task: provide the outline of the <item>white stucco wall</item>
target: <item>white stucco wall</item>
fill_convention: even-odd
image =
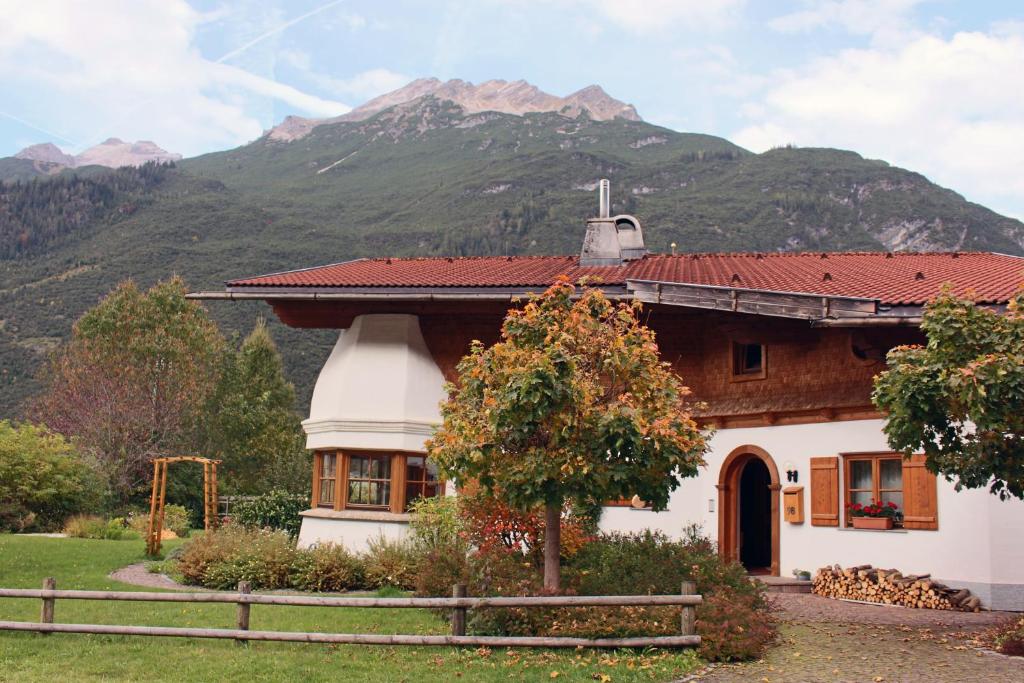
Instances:
[[[309,516],[304,516],[298,540],[298,547],[305,548],[314,545],[327,543],[344,546],[353,552],[363,552],[368,549],[370,542],[382,537],[391,540],[402,540],[408,533],[408,523],[403,521],[384,522],[373,520],[334,519]]]
[[[318,377],[311,401],[310,416],[303,423],[309,449],[344,448],[382,450],[423,451],[423,444],[440,420],[439,404],[444,398],[444,379],[424,341],[417,316],[401,314],[374,314],[355,317],[349,329],[340,332],[338,341]]]

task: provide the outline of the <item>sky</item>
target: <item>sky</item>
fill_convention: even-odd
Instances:
[[[526,80],[551,93],[563,96],[596,82],[614,97],[635,105],[644,120],[676,130],[719,135],[756,152],[787,144],[844,148],[925,174],[930,179],[1007,215],[1024,219],[1024,0],[286,0],[0,0],[0,157],[47,140],[74,154],[109,137],[153,140],[166,149],[189,156],[235,147],[254,139],[286,116],[330,117],[419,77]]]

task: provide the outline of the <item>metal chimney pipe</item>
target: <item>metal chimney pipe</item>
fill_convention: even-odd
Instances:
[[[608,179],[601,179],[599,185],[599,218],[606,218],[610,217],[610,184]]]

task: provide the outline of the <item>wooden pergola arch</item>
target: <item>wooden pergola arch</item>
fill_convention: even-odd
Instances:
[[[146,555],[155,556],[161,550],[168,468],[171,463],[182,462],[195,462],[203,464],[204,482],[204,529],[208,531],[218,525],[217,465],[223,461],[195,456],[158,457],[153,460],[154,470],[151,498],[151,505],[147,536]]]

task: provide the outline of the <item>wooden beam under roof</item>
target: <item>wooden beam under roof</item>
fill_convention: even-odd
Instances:
[[[814,294],[642,280],[627,280],[627,290],[637,299],[646,303],[735,312],[757,315],[801,319],[817,322],[822,321],[877,321],[883,319],[905,319],[900,314],[880,315],[879,301],[872,299]]]

